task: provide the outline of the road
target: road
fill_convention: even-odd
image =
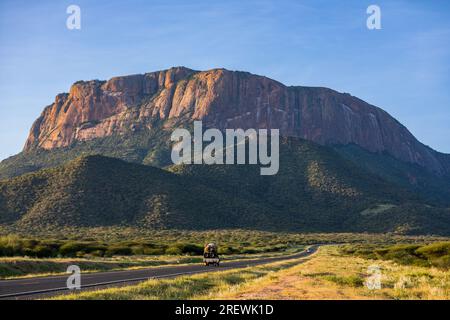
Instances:
[[[81,289],[97,288],[122,285],[134,283],[150,279],[167,278],[172,278],[177,276],[242,268],[275,262],[288,260],[306,257],[316,252],[319,246],[315,245],[304,251],[294,254],[286,256],[281,256],[242,261],[233,261],[221,263],[220,267],[206,267],[200,264],[193,264],[177,266],[168,266],[148,268],[144,269],[89,273],[81,274]],[[69,291],[66,286],[68,275],[63,276],[53,276],[28,278],[13,280],[0,280],[0,299],[30,299],[63,293]]]

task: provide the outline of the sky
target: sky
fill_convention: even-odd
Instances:
[[[108,79],[114,76],[149,72],[180,66],[201,70],[223,67],[232,70],[240,70],[267,76],[288,85],[323,86],[354,95],[387,111],[404,125],[422,142],[441,152],[450,153],[450,1],[350,0],[342,1],[308,0],[277,1],[257,0],[197,1],[145,0],[114,1],[94,0],[48,1],[0,0],[0,160],[21,151],[33,121],[39,116],[45,106],[51,104],[58,93],[68,92],[71,84],[79,80]],[[73,4],[81,8],[81,30],[71,30],[66,27],[67,7]],[[366,25],[368,5],[377,4],[381,10],[381,30],[369,30]]]

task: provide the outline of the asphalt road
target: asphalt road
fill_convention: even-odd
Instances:
[[[97,288],[113,286],[117,286],[144,281],[149,279],[168,278],[185,275],[217,271],[241,268],[269,263],[306,257],[316,252],[319,246],[317,245],[309,248],[309,249],[293,255],[257,259],[253,260],[222,262],[220,267],[207,267],[201,264],[193,264],[178,266],[167,266],[142,269],[91,273],[81,274],[81,289]],[[66,292],[70,292],[65,285],[69,275],[59,276],[38,277],[14,280],[0,280],[0,299],[31,299],[41,297],[42,295],[49,296]]]

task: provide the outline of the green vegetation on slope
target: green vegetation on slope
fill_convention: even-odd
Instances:
[[[0,179],[5,179],[36,171],[61,165],[82,156],[99,155],[120,159],[129,162],[156,166],[161,167],[169,164],[170,159],[169,142],[170,132],[166,131],[156,123],[153,129],[137,131],[129,134],[120,136],[116,135],[94,140],[77,142],[69,147],[61,148],[57,148],[52,150],[36,149],[26,152],[22,152],[0,162]]]
[[[398,160],[386,154],[372,153],[368,152],[357,145],[348,145],[344,146],[334,146],[334,149],[343,157],[362,169],[380,177],[389,183],[394,184],[418,193],[428,202],[444,206],[450,206],[450,177],[436,175],[428,171],[417,165],[406,163]],[[448,161],[441,161],[445,163]],[[442,155],[444,158],[446,155]]]
[[[299,139],[283,139],[280,146],[280,171],[275,176],[261,176],[259,165],[207,165],[173,166],[166,170],[95,155],[80,157],[63,165],[38,171],[0,182],[0,225],[34,232],[67,227],[85,227],[126,226],[156,229],[187,229],[196,230],[234,228],[280,231],[325,232],[386,232],[448,235],[450,231],[450,209],[430,205],[419,195],[386,180],[354,164],[332,149]]]
[[[425,204],[421,196],[371,173],[341,156],[332,150],[307,141],[289,138],[281,140],[280,153],[280,170],[276,176],[260,176],[258,166],[188,166],[173,166],[168,169],[180,175],[192,177],[195,181],[232,195],[264,204],[274,212],[279,212],[280,219],[287,214],[290,218],[289,225],[295,230],[314,232],[326,231],[337,232],[351,231],[356,232],[392,232],[417,234],[432,233],[447,235],[450,230],[450,210]],[[382,207],[382,211],[369,210]]]
[[[273,214],[258,204],[237,198],[233,198],[203,185],[194,184],[189,180],[166,171],[152,167],[128,163],[115,159],[96,156],[80,157],[66,165],[21,176],[8,181],[0,182],[0,224],[17,224],[22,228],[38,230],[50,226],[91,226],[136,225],[155,229],[162,228],[200,229],[215,228],[222,226],[233,227],[254,225],[256,227],[270,226],[270,222],[275,220]]]

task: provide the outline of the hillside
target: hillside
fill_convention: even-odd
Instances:
[[[213,228],[220,226],[236,227],[266,221],[267,210],[254,204],[238,199],[230,199],[221,193],[201,185],[193,184],[188,180],[163,170],[147,166],[130,164],[120,160],[98,156],[85,156],[72,161],[65,165],[25,175],[6,181],[0,182],[0,224],[14,224],[26,229],[53,228],[60,226],[93,226],[134,225],[153,228]],[[253,215],[258,214],[258,219]]]
[[[274,176],[259,176],[259,166],[243,166],[233,165],[211,166],[198,165],[169,167],[169,171],[101,156],[85,156],[51,169],[46,169],[0,182],[0,223],[4,226],[14,226],[26,230],[49,230],[66,226],[108,226],[112,225],[133,226],[155,229],[208,229],[241,228],[265,230],[332,232],[352,231],[367,232],[393,232],[415,234],[450,235],[450,213],[448,209],[427,205],[421,197],[355,165],[330,148],[302,140],[284,138],[281,144],[280,172]]]

